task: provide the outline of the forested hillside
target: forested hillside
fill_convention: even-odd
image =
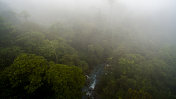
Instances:
[[[176,99],[176,46],[174,40],[175,36],[168,32],[168,36],[157,34],[153,34],[153,27],[146,25],[147,31],[133,27],[140,27],[137,23],[133,23],[134,20],[127,23],[120,23],[116,24],[112,21],[107,21],[106,18],[98,15],[94,18],[86,17],[85,19],[80,17],[72,19],[62,20],[55,22],[50,25],[41,24],[30,19],[30,14],[26,11],[18,13],[6,5],[2,3],[0,7],[0,84],[0,98],[3,99],[79,99],[83,98],[87,99],[91,98],[98,99]],[[86,94],[83,90],[84,86],[89,86],[90,82],[89,76],[95,69],[99,68],[101,64],[101,73],[98,74],[96,85],[91,96]]]

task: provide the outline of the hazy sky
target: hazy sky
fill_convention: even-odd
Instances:
[[[26,10],[30,11],[31,12],[38,12],[42,11],[41,13],[44,13],[45,10],[50,11],[56,11],[60,9],[68,10],[72,10],[72,11],[76,10],[83,11],[87,11],[95,9],[108,9],[108,7],[115,8],[110,10],[116,10],[118,11],[120,9],[114,9],[117,8],[120,6],[130,10],[131,11],[135,13],[146,13],[161,12],[165,10],[173,10],[175,11],[174,7],[176,6],[176,0],[2,0],[0,1],[6,2],[14,9],[17,11]]]
[[[15,12],[19,13],[24,10],[28,12],[31,16],[32,17],[30,18],[36,22],[43,24],[48,23],[54,24],[52,23],[56,22],[66,19],[64,20],[72,19],[70,20],[79,19],[87,20],[89,19],[93,19],[96,21],[97,16],[111,25],[124,24],[124,26],[130,26],[130,24],[132,28],[136,28],[143,32],[150,31],[150,33],[152,33],[156,31],[161,32],[168,34],[165,32],[171,32],[175,33],[176,19],[176,0],[0,0],[1,1],[7,3],[7,5],[11,7]]]

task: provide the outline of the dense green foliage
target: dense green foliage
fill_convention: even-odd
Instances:
[[[117,28],[115,27],[107,28],[108,26],[99,24],[95,22],[79,21],[70,23],[68,22],[61,22],[53,25],[48,28],[45,28],[32,22],[27,21],[28,15],[24,15],[25,19],[25,23],[18,20],[18,22],[10,21],[11,23],[7,22],[7,20],[0,16],[0,98],[15,98],[19,99],[30,98],[37,98],[44,99],[42,98],[71,99],[80,99],[83,93],[81,89],[83,88],[85,80],[84,74],[89,74],[94,68],[100,64],[104,64],[104,71],[99,80],[95,90],[95,98],[100,99],[176,99],[176,50],[175,45],[166,42],[164,43],[160,40],[143,39],[136,34],[131,33],[130,30],[121,27]],[[24,11],[23,14],[27,14]]]
[[[123,56],[119,58],[120,57],[115,57],[111,60],[110,67],[105,70],[106,73],[102,77],[97,89],[97,92],[102,95],[100,95],[101,98],[110,97],[113,99],[120,98],[125,99],[129,99],[129,97],[136,99],[143,99],[142,97],[146,97],[144,99],[148,99],[152,98],[157,99],[171,99],[175,98],[175,85],[176,79],[175,79],[173,70],[175,70],[175,64],[169,65],[170,64],[166,61],[161,59],[161,57],[154,56],[152,57],[145,56],[147,57],[145,57],[138,54],[127,54]],[[129,91],[134,91],[137,93],[139,92],[139,94],[135,94],[133,95],[135,96],[130,96],[134,94],[132,93],[130,92],[130,94],[128,93]],[[142,94],[145,93],[147,94]]]
[[[1,23],[0,24],[0,36],[0,72],[1,70],[0,77],[0,97],[3,98],[57,98],[55,99],[61,98],[74,99],[71,97],[75,97],[75,99],[81,98],[82,94],[82,88],[84,85],[85,79],[82,70],[86,72],[88,68],[88,64],[84,61],[80,59],[75,49],[70,46],[66,41],[61,38],[51,39],[45,34],[40,31],[33,32],[32,28],[28,29],[22,29],[8,23],[2,18],[0,18]]]
[[[82,70],[74,66],[68,67],[70,66],[59,64],[54,64],[53,62],[49,62],[41,56],[37,56],[33,54],[22,54],[16,58],[11,66],[7,67],[1,74],[0,76],[1,80],[0,86],[1,90],[1,95],[5,98],[9,97],[14,98],[28,98],[37,97],[42,98],[46,97],[61,98],[67,97],[69,99],[72,97],[78,98],[81,97],[82,93],[81,94],[81,89],[84,84],[84,77],[82,74]]]
[[[82,76],[81,71],[80,69],[73,67],[69,67],[65,65],[63,65],[57,64],[59,65],[51,64],[55,66],[53,66],[52,65],[50,69],[49,69],[47,73],[48,81],[48,82],[52,84],[52,88],[55,92],[56,97],[59,99],[72,99],[73,97],[76,98],[81,98],[82,95],[80,90],[84,84],[84,76]]]

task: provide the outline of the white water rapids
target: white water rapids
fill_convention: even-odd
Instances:
[[[104,65],[99,65],[98,67],[97,65],[95,69],[94,67],[94,69],[88,77],[86,74],[87,78],[88,85],[83,88],[83,92],[87,94],[83,96],[82,99],[94,99],[94,92],[96,85],[98,81],[98,77],[103,73]]]

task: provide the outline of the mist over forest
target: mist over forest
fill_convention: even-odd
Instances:
[[[0,98],[5,99],[33,99],[37,98],[38,99],[176,99],[176,27],[176,0],[0,0]]]

